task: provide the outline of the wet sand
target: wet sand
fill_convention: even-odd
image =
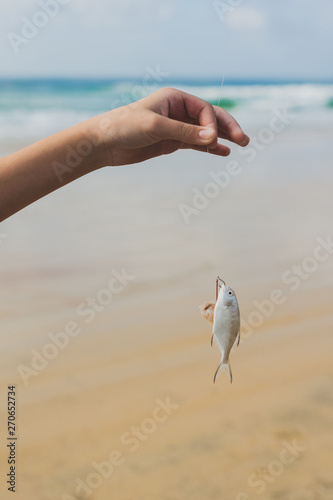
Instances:
[[[327,239],[332,232],[332,213],[330,147],[332,132],[321,136],[295,130],[282,135],[250,165],[234,153],[246,168],[187,225],[179,213],[179,203],[191,203],[193,186],[202,191],[209,180],[209,170],[220,171],[224,164],[190,153],[160,159],[140,167],[100,172],[56,193],[5,222],[0,231],[8,236],[1,244],[2,263],[1,354],[1,434],[4,438],[6,385],[17,383],[18,399],[18,499],[91,499],[143,500],[218,499],[327,500],[333,497],[332,454],[333,383],[332,350],[333,254],[319,262],[304,261],[313,255],[320,238]],[[213,298],[217,272],[237,290],[243,322],[248,323],[252,313],[278,289],[284,300],[244,335],[241,345],[230,354],[234,380],[231,386],[224,375],[213,385],[213,376],[219,360],[218,348],[210,346],[211,326],[201,317],[197,306]],[[16,370],[19,365],[31,366],[32,349],[42,352],[49,340],[48,333],[58,333],[75,320],[82,331],[25,385]],[[134,278],[88,323],[76,313],[78,306],[106,288],[114,270],[125,268]],[[294,265],[300,266],[306,276],[293,291],[290,276]],[[0,446],[1,471],[7,471],[5,445]],[[2,479],[0,485],[1,498],[10,498]]]

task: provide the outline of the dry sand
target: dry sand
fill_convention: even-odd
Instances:
[[[132,184],[117,199],[117,190],[126,185],[125,172],[109,175],[110,189],[103,187],[93,203],[88,195],[104,178],[102,173],[63,190],[62,201],[55,194],[8,221],[1,230],[9,236],[2,245],[1,376],[1,472],[7,472],[6,453],[4,442],[6,385],[16,383],[18,394],[18,480],[16,498],[20,500],[49,500],[65,498],[135,500],[212,500],[217,499],[328,500],[333,498],[333,388],[332,283],[333,255],[328,256],[294,292],[282,279],[284,273],[313,254],[317,237],[330,235],[333,203],[329,183],[332,179],[328,151],[330,136],[325,144],[318,139],[316,149],[303,155],[303,142],[289,136],[261,156],[253,170],[242,175],[188,226],[181,219],[176,205],[190,193],[189,169],[193,167],[194,185],[203,186],[207,180],[202,172],[202,156],[175,156],[175,171],[189,158],[171,198],[165,166],[171,159],[162,159],[155,170],[149,165],[141,168],[147,180],[140,193],[146,202],[139,202],[134,167],[128,171],[135,176]],[[214,281],[217,271],[237,290],[243,321],[256,309],[252,302],[267,300],[273,289],[280,288],[285,299],[230,355],[234,378],[232,386],[223,375],[214,386],[212,380],[219,358],[218,349],[210,347],[211,326],[201,318],[197,305],[214,298]],[[61,331],[69,321],[79,321],[83,331],[25,387],[16,366],[31,363],[31,349],[41,350],[47,341],[47,333]],[[113,270],[125,266],[136,278],[88,325],[74,313],[77,305],[106,286]],[[121,465],[115,465],[111,475],[99,481],[94,464],[107,461],[116,449],[121,456]],[[132,426],[144,427],[135,452],[124,438],[135,431]],[[89,497],[75,492],[77,479],[96,486]],[[165,415],[155,407],[168,400],[175,406],[163,422],[151,422]],[[1,477],[0,498],[11,498]],[[156,193],[151,190],[159,175],[163,185]],[[314,174],[312,156],[322,156]],[[294,446],[294,453],[283,451]]]

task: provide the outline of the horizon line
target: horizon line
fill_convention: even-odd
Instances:
[[[133,76],[68,76],[64,75],[60,76],[0,76],[0,82],[18,82],[22,81],[29,82],[57,82],[55,81],[64,82],[124,82],[140,82],[143,77]],[[247,85],[274,84],[333,84],[333,78],[327,78],[318,79],[310,78],[283,78],[261,77],[229,77],[225,79],[224,85],[249,84]],[[217,85],[221,85],[221,78],[215,77],[205,78],[194,76],[187,77],[181,76],[176,76],[166,80],[162,83],[167,86],[174,83],[183,84]]]

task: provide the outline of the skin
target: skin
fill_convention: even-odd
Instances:
[[[224,110],[194,96],[175,89],[162,89],[135,103],[108,112],[81,123],[42,140],[24,149],[0,159],[0,221],[4,220],[35,201],[82,176],[105,166],[121,166],[141,162],[162,155],[172,153],[180,149],[191,149],[224,157],[230,155],[230,149],[225,145],[218,142],[218,138],[232,142],[244,147],[249,143],[249,139],[232,116]],[[74,167],[70,155],[73,150],[78,160]]]

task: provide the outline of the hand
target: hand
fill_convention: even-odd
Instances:
[[[205,101],[179,90],[164,88],[137,102],[109,112],[93,120],[104,118],[109,124],[104,131],[103,144],[105,155],[105,165],[117,166],[140,162],[158,156],[171,153],[181,149],[192,149],[221,156],[226,156],[230,155],[230,148],[218,142],[218,137],[245,147],[249,142],[249,138],[244,133],[234,118],[224,110]]]
[[[181,149],[188,148],[221,156],[230,155],[230,148],[217,142],[219,137],[245,147],[249,140],[235,120],[224,110],[209,104],[198,98],[174,89],[162,89],[142,100],[91,119],[42,140],[24,149],[0,159],[0,221],[40,198],[66,184],[92,171],[107,165],[115,166],[136,163]]]

